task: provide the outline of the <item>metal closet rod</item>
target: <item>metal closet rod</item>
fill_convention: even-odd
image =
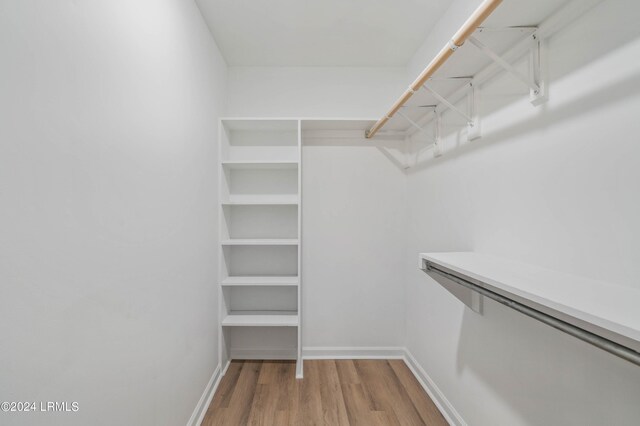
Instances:
[[[407,90],[394,104],[387,114],[376,122],[366,133],[366,138],[372,138],[386,123],[412,96],[415,92],[419,90],[448,59],[467,39],[501,3],[503,0],[485,0],[473,13],[456,33],[446,46],[444,46],[441,50],[416,79]]]
[[[434,272],[480,294],[550,326],[628,361],[632,363],[640,366],[640,354],[632,349],[595,334],[539,311],[522,304],[464,279],[440,268],[436,265],[424,260],[424,272]]]

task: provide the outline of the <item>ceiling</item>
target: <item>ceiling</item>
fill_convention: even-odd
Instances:
[[[230,66],[405,66],[449,5],[453,0],[196,0],[222,53]]]

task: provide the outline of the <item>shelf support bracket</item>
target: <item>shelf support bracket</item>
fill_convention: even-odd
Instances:
[[[531,102],[537,106],[545,100],[542,84],[540,82],[541,76],[540,67],[541,63],[540,58],[540,43],[535,33],[532,37],[534,41],[532,48],[531,73],[531,77],[525,75],[479,40],[474,36],[469,36],[468,41],[493,61],[514,77],[520,81],[530,89]]]
[[[469,109],[469,114],[471,119],[468,123],[467,130],[467,137],[468,141],[472,141],[481,137],[481,131],[479,109],[480,93],[480,89],[474,82],[470,82],[470,90],[467,97],[468,101]]]
[[[440,157],[442,154],[441,143],[440,145],[441,140],[442,130],[441,118],[441,114],[437,109],[435,112],[434,131],[433,154],[434,157]]]
[[[443,96],[430,87],[429,88],[426,84],[422,87],[429,92],[447,108],[464,118],[467,124],[467,136],[469,141],[470,141],[480,138],[480,123],[478,113],[478,104],[479,96],[477,88],[472,81],[468,83],[469,90],[467,97],[468,109],[469,113],[465,113],[450,102]]]
[[[398,114],[411,124],[411,126],[415,127],[417,130],[426,134],[426,132],[424,128],[419,125],[401,111],[398,111],[397,114]],[[429,142],[434,142],[434,141],[431,137],[427,136]]]
[[[539,91],[530,90],[530,101],[535,107],[547,101],[548,99],[546,80],[543,70],[545,70],[546,50],[546,45],[535,33],[532,36],[533,45],[530,52],[530,74],[539,87]]]
[[[467,122],[471,122],[472,120],[470,116],[456,107],[450,102],[445,98],[433,89],[429,87],[426,84],[422,87],[429,92],[439,101],[449,109],[455,112],[459,115],[463,117]]]

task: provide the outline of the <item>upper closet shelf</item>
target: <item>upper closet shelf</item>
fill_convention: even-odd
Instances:
[[[587,332],[586,336],[577,335],[548,322],[548,324],[636,363],[640,361],[640,291],[628,287],[591,280],[538,267],[491,256],[468,252],[457,253],[420,253],[421,268],[427,273],[447,276],[476,291],[486,290],[550,317]],[[617,344],[632,352],[625,354],[616,353]],[[527,311],[520,311],[539,320],[546,322]],[[499,302],[518,310],[517,306],[498,300]],[[605,339],[610,342],[597,342],[598,338]],[[630,360],[628,356],[638,357]],[[599,343],[607,345],[603,348]]]
[[[366,133],[367,138],[383,134],[411,136],[419,131],[436,146],[440,136],[438,131],[440,114],[447,110],[459,117],[468,127],[467,138],[471,140],[480,137],[477,88],[501,71],[505,71],[529,91],[531,103],[537,106],[547,100],[543,71],[544,46],[540,43],[602,0],[485,0],[441,49],[390,108]],[[521,67],[517,60],[529,54],[528,68]],[[437,124],[427,131],[424,126],[435,119]]]

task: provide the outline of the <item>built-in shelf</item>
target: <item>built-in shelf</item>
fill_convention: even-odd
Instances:
[[[260,160],[247,160],[249,161],[236,160],[222,161],[223,168],[224,167],[237,170],[238,169],[242,170],[251,169],[294,169],[298,167],[298,161],[282,160],[270,160],[266,161]]]
[[[428,273],[430,268],[435,268],[435,274],[440,270],[549,316],[640,353],[640,291],[632,288],[583,278],[497,257],[469,252],[455,253],[426,253],[420,254],[421,267]]]
[[[299,283],[299,278],[296,276],[234,276],[225,278],[221,283],[222,286],[297,286]]]
[[[224,318],[222,322],[222,326],[229,327],[297,327],[299,322],[297,313],[286,314],[288,313],[261,313],[255,314],[242,312],[244,313],[231,313]]]
[[[299,242],[298,239],[227,239],[221,241],[221,245],[226,246],[254,246],[258,245],[263,246],[285,246],[298,245]]]
[[[298,195],[230,195],[227,199],[221,201],[221,205],[298,205]]]
[[[225,118],[220,120],[219,161],[219,234],[221,249],[219,253],[219,271],[220,359],[223,364],[230,358],[243,359],[272,359],[276,356],[285,359],[296,358],[296,377],[302,378],[302,364],[300,316],[301,208],[301,122],[295,119],[249,118]]]

